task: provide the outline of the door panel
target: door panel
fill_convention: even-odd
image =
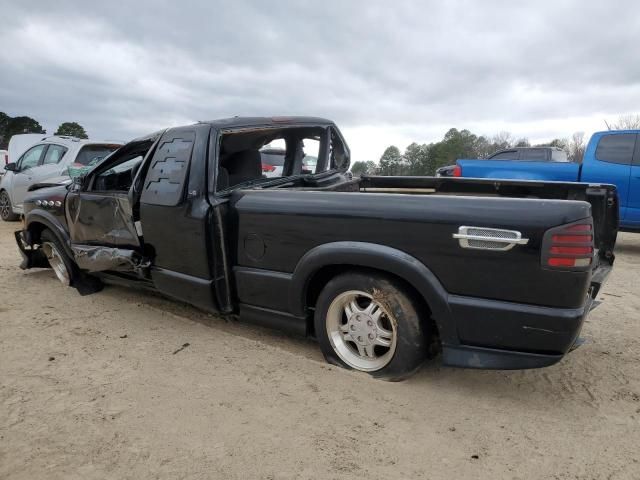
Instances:
[[[210,264],[210,247],[209,218],[211,209],[206,197],[206,164],[210,128],[207,124],[168,130],[161,138],[149,164],[140,198],[140,220],[145,247],[153,258],[151,276],[157,288],[162,292],[209,310],[218,310]]]
[[[77,244],[106,246],[124,248],[136,248],[140,246],[139,240],[133,222],[132,210],[127,193],[111,193],[73,192],[68,195],[67,208],[68,221],[72,244]]]

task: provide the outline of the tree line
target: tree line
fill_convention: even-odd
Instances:
[[[0,112],[0,149],[7,149],[10,140],[13,135],[29,133],[46,134],[46,130],[42,127],[38,121],[28,116],[20,116],[12,117],[3,112]],[[59,125],[54,134],[59,135],[71,136],[87,140],[88,136],[84,128],[76,122],[64,122]]]
[[[444,136],[441,141],[425,144],[411,143],[402,153],[397,146],[388,146],[377,163],[373,161],[358,161],[353,163],[351,170],[354,175],[404,175],[433,176],[440,167],[454,164],[457,159],[464,158],[470,159],[477,158],[485,158],[500,150],[517,147],[544,146],[558,147],[565,150],[570,161],[581,161],[586,147],[586,141],[584,132],[576,132],[569,138],[556,138],[546,143],[532,145],[527,138],[516,138],[508,132],[501,132],[491,137],[476,135],[465,129],[461,130],[452,127]],[[611,129],[640,129],[640,115],[626,115],[618,118],[616,122],[606,125]]]

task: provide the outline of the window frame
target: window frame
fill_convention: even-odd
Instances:
[[[94,175],[90,187],[90,191],[88,188],[87,192],[93,193],[108,194],[128,194],[128,193],[135,182],[135,177],[142,166],[144,162],[146,157],[146,152],[145,155],[138,155],[134,157],[116,163]],[[110,170],[118,167],[137,158],[141,158],[139,162],[137,167],[136,174],[132,178],[132,183],[128,190],[97,189],[95,188],[99,178]],[[124,170],[123,172],[118,172],[115,174],[123,173],[128,170]],[[133,171],[133,166],[129,170]]]
[[[159,141],[166,131],[160,131],[145,137],[131,141],[123,145],[102,159],[88,171],[82,175],[81,185],[79,191],[84,193],[104,195],[104,196],[128,194],[133,189],[136,194],[136,180],[150,158],[149,155],[155,153]],[[119,190],[100,190],[94,189],[97,176],[104,172],[125,162],[134,158],[132,157],[126,160],[122,160],[122,156],[130,155],[130,150],[134,150],[142,143],[149,141],[150,145],[143,156],[143,160],[133,181],[132,187],[127,192]],[[125,146],[130,148],[125,150]],[[114,155],[117,151],[119,155]]]

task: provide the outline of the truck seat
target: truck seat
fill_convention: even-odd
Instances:
[[[229,187],[247,181],[257,179],[262,177],[262,171],[261,156],[258,150],[253,150],[249,149],[234,153],[223,162],[223,167],[228,171],[228,181]]]

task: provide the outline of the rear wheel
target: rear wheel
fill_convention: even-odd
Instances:
[[[420,308],[403,286],[394,279],[383,275],[354,272],[340,275],[328,282],[318,298],[314,320],[316,334],[325,358],[331,363],[368,373],[373,376],[390,380],[401,380],[417,370],[424,361],[427,351],[427,333],[419,316]]]
[[[8,193],[4,191],[0,191],[0,217],[4,221],[15,221],[19,219],[19,215],[15,214],[13,211]]]
[[[51,231],[45,229],[41,235],[41,247],[50,265],[56,276],[64,286],[72,286],[74,282],[77,272],[77,268],[73,262],[66,253],[59,241]]]

